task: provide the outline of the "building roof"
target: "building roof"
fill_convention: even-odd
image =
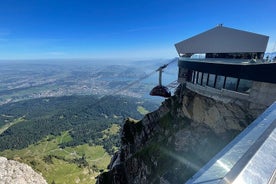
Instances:
[[[179,55],[183,54],[192,53],[192,54],[197,53],[228,53],[259,52],[265,52],[267,45],[269,37],[267,36],[249,32],[244,31],[226,27],[219,25],[219,26],[197,35],[175,44],[176,49]]]

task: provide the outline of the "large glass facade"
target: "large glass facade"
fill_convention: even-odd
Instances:
[[[240,59],[262,59],[263,57],[263,53],[261,52],[253,52],[251,53],[206,53],[206,58],[223,58]]]
[[[251,86],[252,86],[252,81],[250,80],[241,79],[213,74],[205,73],[197,71],[192,71],[191,73],[191,77],[190,82],[199,85],[212,87],[218,89],[225,89],[238,92],[245,93],[249,94]]]

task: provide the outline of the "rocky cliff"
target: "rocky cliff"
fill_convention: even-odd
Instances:
[[[147,114],[141,121],[135,121],[131,119],[127,119],[124,124],[121,136],[121,146],[119,151],[114,155],[109,166],[109,172],[102,173],[98,178],[97,184],[134,184],[159,183],[174,184],[183,183],[197,171],[240,132],[260,114],[266,108],[257,105],[251,104],[245,101],[237,101],[225,102],[202,96],[189,90],[184,86],[179,85],[174,96],[164,101],[157,111]]]
[[[18,161],[8,160],[4,157],[0,157],[0,184],[47,184],[47,183],[42,176],[37,173],[29,166],[25,164],[17,162]]]

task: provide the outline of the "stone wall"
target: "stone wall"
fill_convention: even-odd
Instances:
[[[271,83],[257,82],[253,82],[253,84],[250,93],[250,100],[253,102],[258,103],[262,105],[269,106],[275,101],[276,101],[276,84]]]

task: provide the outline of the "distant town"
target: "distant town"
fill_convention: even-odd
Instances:
[[[25,62],[17,63],[9,63],[0,63],[0,105],[18,101],[36,98],[45,97],[77,95],[98,95],[98,96],[119,94],[134,97],[143,97],[147,96],[151,88],[157,83],[156,76],[136,84],[127,89],[124,89],[128,84],[144,76],[147,72],[143,69],[131,66],[119,65],[103,65],[87,63],[75,64],[77,63],[48,64],[38,63],[40,64],[24,63]]]

